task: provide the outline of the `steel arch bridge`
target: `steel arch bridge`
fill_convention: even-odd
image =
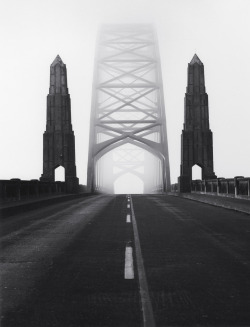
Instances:
[[[155,32],[151,25],[139,25],[106,25],[101,28],[97,41],[92,96],[92,106],[91,110],[87,186],[89,192],[100,191],[113,193],[115,181],[123,175],[130,173],[144,182],[144,193],[163,192],[170,189],[170,175],[164,99],[158,43]]]

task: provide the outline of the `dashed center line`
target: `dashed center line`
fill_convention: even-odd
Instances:
[[[134,272],[133,255],[133,248],[130,246],[126,246],[125,255],[125,261],[124,278],[127,279],[134,279]]]
[[[126,219],[127,224],[132,222],[133,233],[134,235],[135,254],[138,277],[142,309],[143,321],[143,327],[155,327],[154,315],[153,314],[152,306],[149,294],[146,276],[143,261],[140,243],[137,225],[134,212],[133,206],[132,197],[130,199],[130,195],[127,195],[127,208],[131,210],[131,214],[127,214]],[[128,245],[127,244],[125,252],[125,260],[124,279],[134,279],[133,249],[132,246]],[[127,243],[130,244],[131,242]]]

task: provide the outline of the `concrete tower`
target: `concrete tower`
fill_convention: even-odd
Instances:
[[[47,119],[46,130],[43,136],[43,173],[40,179],[42,181],[55,181],[55,169],[60,166],[65,167],[65,179],[67,192],[76,192],[78,187],[78,178],[76,177],[75,154],[75,140],[74,133],[72,129],[71,118],[71,108],[70,97],[67,86],[67,75],[66,66],[58,55],[50,66],[50,84],[49,93],[47,97]]]
[[[187,90],[185,96],[185,101],[184,124],[181,140],[181,175],[179,178],[179,192],[191,192],[192,168],[195,165],[201,166],[202,171],[202,179],[210,179],[217,178],[213,171],[213,140],[212,133],[209,126],[208,96],[205,89],[204,66],[196,54],[195,54],[188,66],[188,81]]]

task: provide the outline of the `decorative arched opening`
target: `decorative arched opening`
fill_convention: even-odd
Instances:
[[[65,168],[61,166],[58,166],[55,170],[55,181],[60,181],[65,182]]]
[[[198,165],[197,164],[193,166],[192,169],[192,180],[201,180],[202,178],[202,168]]]

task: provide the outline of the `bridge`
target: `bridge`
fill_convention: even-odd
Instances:
[[[75,161],[75,137],[71,120],[70,94],[68,90],[66,65],[58,55],[51,64],[49,93],[47,99],[47,111],[46,128],[43,138],[43,171],[40,179],[26,181],[18,179],[0,180],[1,214],[1,327],[70,326],[141,326],[145,327],[164,326],[250,326],[249,304],[250,300],[249,274],[250,266],[249,241],[250,225],[250,178],[238,176],[226,179],[215,175],[213,163],[213,139],[209,124],[208,95],[205,88],[204,65],[196,54],[188,65],[188,81],[185,97],[184,122],[181,139],[180,177],[177,182],[171,184],[167,138],[166,120],[159,52],[156,32],[148,25],[118,25],[114,26],[104,26],[97,39],[90,129],[90,139],[87,185],[79,185]],[[191,178],[194,165],[201,167],[202,175],[200,181]],[[65,181],[56,181],[55,175],[59,167],[64,170]],[[141,187],[133,188],[136,183]]]
[[[144,193],[158,192],[170,190],[170,175],[165,111],[159,53],[156,35],[150,25],[120,25],[116,26],[104,26],[101,31],[97,43],[93,91],[93,95],[89,151],[88,174],[88,191],[96,190],[114,192],[114,187],[118,179],[122,176],[128,179],[131,175],[134,184],[136,178],[143,182]]]

